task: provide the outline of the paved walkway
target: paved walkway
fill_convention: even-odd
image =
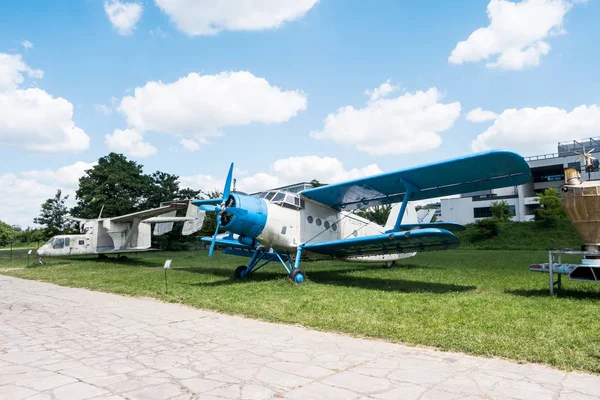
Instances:
[[[147,299],[131,298],[0,276],[0,399],[217,399],[482,399],[600,399],[600,377],[577,373],[567,373],[536,365],[522,365],[496,360],[408,347],[400,345],[317,332],[298,327],[273,324],[213,313]]]

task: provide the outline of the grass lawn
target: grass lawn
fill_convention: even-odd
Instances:
[[[545,363],[567,370],[574,369],[600,373],[600,285],[563,280],[563,290],[555,297],[548,296],[548,275],[528,272],[528,264],[548,260],[545,251],[502,251],[459,250],[455,251],[424,253],[400,262],[398,266],[388,269],[380,265],[333,262],[303,263],[309,282],[294,286],[286,277],[281,266],[272,264],[254,274],[251,281],[236,282],[230,279],[234,268],[247,260],[218,254],[209,260],[205,251],[139,255],[126,261],[85,259],[49,259],[43,267],[33,262],[26,268],[26,259],[0,259],[0,272],[8,275],[134,296],[148,296],[198,307],[270,321],[302,325],[322,330],[335,331],[486,356],[497,356],[520,361]],[[165,295],[163,265],[165,258],[174,259],[169,274],[169,292]],[[566,259],[575,262],[578,258]]]

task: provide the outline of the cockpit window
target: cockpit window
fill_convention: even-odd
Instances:
[[[53,249],[62,249],[64,246],[64,238],[56,238],[53,245]]]
[[[271,201],[275,202],[283,200],[285,198],[285,194],[280,192],[273,197]]]
[[[54,242],[55,238],[52,238],[46,242],[47,245],[52,246]]]
[[[270,192],[266,195],[265,199],[269,201],[275,196],[276,192]]]

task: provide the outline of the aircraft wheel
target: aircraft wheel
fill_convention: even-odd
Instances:
[[[237,267],[234,273],[234,278],[237,280],[239,280],[243,278],[249,278],[249,274],[246,274],[246,275],[242,277],[242,272],[246,270],[247,268],[247,266],[243,265],[241,265]]]
[[[296,268],[291,271],[289,276],[292,281],[293,282],[297,284],[303,283],[306,279],[306,275],[304,271],[300,268]]]
[[[396,261],[389,261],[385,263],[385,267],[388,268],[390,268],[396,265]]]

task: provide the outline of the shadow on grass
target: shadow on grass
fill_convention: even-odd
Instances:
[[[474,286],[470,286],[430,282],[395,279],[360,277],[350,275],[345,272],[333,271],[311,271],[306,273],[310,281],[317,284],[340,286],[375,290],[400,292],[407,293],[419,293],[423,292],[444,294],[445,293],[470,291],[477,288]],[[226,278],[215,282],[199,283],[189,284],[193,286],[210,287],[236,284],[253,281],[261,282],[265,281],[280,280],[286,277],[284,274],[271,272],[262,271],[252,274],[250,280],[235,281],[233,278],[233,271],[229,271],[221,268],[212,268],[177,268],[177,270],[201,274],[209,274]],[[351,272],[369,269],[367,266],[363,268],[353,269],[346,272]]]
[[[583,290],[555,289],[554,293],[556,297],[560,298],[579,299],[589,299],[600,300],[600,293]],[[544,289],[522,290],[506,290],[505,293],[519,296],[528,297],[541,297],[550,298],[549,287]]]

